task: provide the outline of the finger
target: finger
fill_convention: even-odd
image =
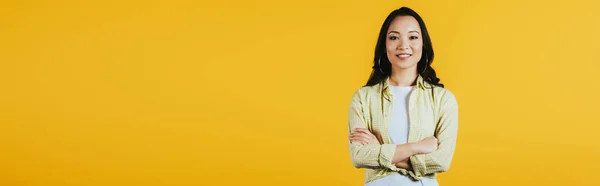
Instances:
[[[367,130],[357,130],[356,133],[364,134],[369,135],[374,135],[372,133]]]
[[[357,136],[353,136],[349,138],[351,141],[363,141],[365,140],[361,137]]]
[[[369,135],[364,133],[353,133],[349,135],[349,138],[354,139],[360,139],[368,142],[370,141],[374,141],[378,139],[373,135]]]
[[[361,136],[354,136],[350,138],[350,140],[359,141],[360,141],[368,142],[368,140]]]
[[[364,145],[369,144],[370,144],[369,141],[370,140],[367,140],[362,137],[355,137],[351,138],[351,142],[352,141],[358,142]]]
[[[367,134],[363,133],[361,133],[361,137],[362,135],[365,139],[370,140],[372,139],[372,135]]]
[[[358,133],[350,135],[355,138],[365,139],[369,139],[362,133]]]
[[[362,136],[358,133],[353,133],[348,136],[350,137],[360,137]]]
[[[368,136],[367,135],[363,133],[358,132],[356,133],[351,133],[350,136],[358,137],[368,139]]]
[[[362,133],[369,133],[362,130],[357,130],[352,132],[350,132],[355,134]]]
[[[365,128],[356,128],[355,131],[360,132],[368,132],[369,130]]]
[[[365,129],[359,129],[361,130],[357,130],[357,132],[364,133],[369,133],[369,130]]]
[[[365,139],[358,138],[353,138],[349,141],[353,142],[357,142],[360,143],[364,145],[368,144],[369,143],[364,140]]]
[[[352,130],[354,132],[363,130],[365,128],[356,128]]]
[[[363,135],[365,134],[359,133],[352,133],[348,136],[351,137],[367,138]]]
[[[362,130],[358,132],[362,133],[367,134],[367,135],[374,136],[374,134],[368,130]]]

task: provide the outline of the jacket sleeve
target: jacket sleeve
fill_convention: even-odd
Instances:
[[[349,142],[350,157],[355,168],[387,168],[394,171],[399,171],[399,168],[392,164],[392,160],[397,146],[393,144],[375,144],[363,145],[359,142]],[[365,108],[362,100],[361,99],[361,90],[359,90],[354,93],[350,106],[348,118],[349,123],[348,134],[355,128],[367,128],[366,121],[364,115]]]
[[[455,149],[458,129],[458,105],[455,97],[451,92],[447,91],[443,97],[441,103],[441,110],[435,133],[435,136],[438,140],[439,145],[437,150],[431,153],[415,155],[410,157],[410,161],[414,172],[414,177],[418,179],[425,175],[440,172],[446,172],[450,167],[451,161],[453,157]]]

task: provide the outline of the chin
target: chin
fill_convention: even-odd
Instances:
[[[417,63],[416,62],[412,62],[402,61],[400,62],[395,62],[394,65],[395,66],[399,68],[400,69],[407,69],[416,68]]]

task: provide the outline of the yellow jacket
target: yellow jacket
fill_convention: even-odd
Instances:
[[[425,176],[434,178],[438,172],[444,172],[449,169],[455,148],[458,128],[458,105],[454,95],[447,89],[429,84],[422,77],[418,75],[416,86],[409,96],[409,130],[408,143],[417,142],[427,137],[434,136],[438,139],[439,145],[437,150],[431,153],[410,156],[411,170],[396,167],[392,162],[396,147],[391,141],[388,134],[388,129],[392,111],[393,99],[388,88],[388,79],[374,86],[364,86],[354,93],[349,110],[349,133],[356,128],[368,128],[379,140],[382,145],[363,145],[358,142],[349,142],[350,155],[353,165],[358,168],[366,168],[365,177],[365,182],[383,177],[395,172],[406,175],[418,180]]]

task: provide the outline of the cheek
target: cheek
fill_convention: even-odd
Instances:
[[[422,54],[423,49],[423,45],[419,43],[416,43],[412,45],[413,54],[418,55]]]
[[[412,43],[411,46],[412,50],[415,51],[420,51],[418,52],[422,51],[423,46],[422,42],[414,42],[416,43]]]
[[[390,41],[386,42],[386,49],[388,53],[391,52],[395,51],[396,47],[395,43],[393,42],[388,42]]]

